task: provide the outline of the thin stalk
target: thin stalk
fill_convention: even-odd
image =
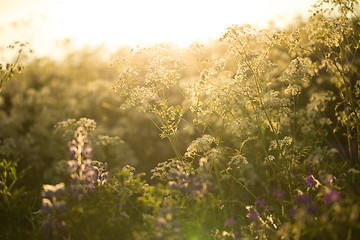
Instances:
[[[225,199],[224,195],[224,191],[221,186],[219,175],[218,173],[219,173],[218,169],[216,165],[218,163],[214,162],[213,163],[214,168],[215,172],[215,175],[217,183],[218,184],[221,197],[221,199]],[[225,219],[229,218],[228,217],[227,211],[225,209],[224,214]]]
[[[175,154],[178,159],[181,159],[181,156],[179,152],[178,148],[175,143],[171,136],[167,134],[166,138],[168,139]],[[163,132],[163,128],[162,130],[161,127],[151,118],[150,118],[152,122],[156,127],[159,131]],[[168,127],[164,121],[162,121],[161,117],[157,114],[155,112],[155,114],[159,120],[162,124],[163,125],[166,127]]]
[[[256,199],[256,197],[248,187],[246,186],[236,178],[226,169],[227,170],[225,170],[228,175],[237,183],[242,187],[255,199]]]
[[[259,79],[261,82],[261,78],[259,74],[255,70],[251,64],[246,60],[245,62],[248,66],[249,68],[252,72],[254,76],[254,81],[256,86],[256,90],[258,94],[260,107],[263,109],[266,118],[269,124],[270,128],[274,135],[278,151],[281,157],[282,161],[285,161],[284,153],[283,152],[280,145],[279,140],[278,133],[275,129],[273,125],[272,121],[267,112],[262,100],[262,96],[260,88]],[[290,175],[291,169],[291,164],[287,161],[286,161],[288,166],[287,167],[287,173],[289,180],[288,184],[289,183],[288,187],[289,187],[290,195],[293,199],[292,186],[293,184],[291,180],[291,173]],[[248,57],[245,51],[244,53],[246,58]],[[241,41],[238,42],[242,45]]]
[[[352,146],[351,133],[349,124],[351,123],[347,123],[346,125],[347,135],[348,148],[349,154],[349,160],[351,161],[353,160],[352,151]]]

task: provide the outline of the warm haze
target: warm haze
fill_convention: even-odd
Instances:
[[[164,0],[137,0],[127,1],[105,0],[101,1],[87,0],[0,0],[0,48],[6,46],[14,41],[28,41],[38,54],[54,54],[53,49],[55,41],[60,41],[67,38],[73,40],[73,45],[76,46],[105,44],[108,48],[123,44],[135,46],[139,44],[151,44],[161,42],[172,42],[178,45],[187,46],[195,41],[205,41],[219,38],[226,28],[232,24],[239,24],[250,23],[264,26],[271,20],[278,26],[282,26],[298,15],[306,15],[310,6],[315,3],[315,0],[255,0],[251,1],[245,0],[197,1],[191,0],[174,1]]]

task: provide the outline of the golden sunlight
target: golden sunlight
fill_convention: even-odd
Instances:
[[[286,24],[297,15],[305,15],[315,0],[276,0],[272,1],[266,0],[255,0],[251,1],[239,0],[206,1],[202,0],[195,1],[191,0],[174,1],[164,0],[136,0],[128,1],[106,0],[101,1],[87,0],[79,0],[75,1],[67,0],[0,0],[0,42],[2,46],[17,40],[30,42],[37,52],[44,53],[49,52],[54,45],[54,41],[66,39],[72,39],[72,44],[79,47],[86,45],[96,45],[103,44],[108,47],[112,47],[125,44],[132,46],[162,42],[170,42],[182,46],[186,46],[196,41],[204,42],[210,39],[218,39],[227,27],[233,24],[240,24],[249,23],[264,26],[271,20],[280,27]]]

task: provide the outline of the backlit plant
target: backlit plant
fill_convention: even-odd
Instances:
[[[319,0],[312,10],[313,14],[307,21],[280,31],[272,29],[260,30],[248,25],[240,26],[234,25],[227,28],[217,44],[209,45],[194,44],[187,50],[164,44],[122,52],[112,65],[120,75],[112,87],[113,93],[102,91],[110,86],[99,79],[87,85],[84,79],[72,85],[76,90],[68,89],[61,81],[29,90],[15,101],[8,94],[5,100],[14,102],[14,107],[0,115],[7,126],[28,129],[26,136],[10,137],[10,128],[2,128],[0,157],[26,159],[21,153],[29,153],[25,146],[34,146],[41,143],[31,129],[42,129],[30,124],[41,120],[20,113],[20,109],[41,113],[47,123],[58,118],[41,111],[41,106],[49,109],[56,106],[41,101],[42,97],[65,95],[63,120],[56,124],[53,141],[62,141],[64,152],[53,146],[53,154],[58,156],[58,162],[52,159],[51,171],[47,169],[47,180],[38,196],[38,211],[33,213],[34,236],[50,239],[299,239],[357,239],[360,235],[359,215],[360,151],[360,101],[359,50],[360,44],[359,1]],[[0,166],[2,206],[12,206],[16,193],[16,163],[6,159]],[[28,125],[21,126],[8,124],[16,114],[23,117]],[[96,119],[80,118],[88,110]],[[52,156],[47,148],[34,153]],[[120,136],[112,137],[105,135],[113,129]],[[153,167],[145,173],[139,171],[144,165]],[[149,164],[144,156],[153,156]],[[151,132],[149,123],[153,124],[155,131]],[[102,157],[101,161],[95,161],[97,155]],[[156,155],[145,155],[155,151]],[[45,164],[39,160],[38,165]]]

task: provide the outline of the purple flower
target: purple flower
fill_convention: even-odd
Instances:
[[[273,191],[273,195],[277,198],[275,199],[281,200],[285,198],[285,193],[284,191],[280,189],[277,189]]]
[[[297,211],[297,210],[296,206],[293,207],[288,210],[288,216],[290,217],[294,217]]]
[[[49,185],[47,184],[43,185],[43,191],[41,193],[42,197],[48,198],[57,197],[55,196],[60,196],[66,193],[65,186],[65,184],[63,183],[58,183],[60,184],[53,185]]]
[[[189,181],[189,174],[184,172],[180,172],[179,177],[182,181],[183,180]]]
[[[317,183],[314,179],[313,175],[311,173],[307,178],[306,176],[305,182],[308,186],[313,187],[315,187]]]
[[[324,201],[326,205],[328,205],[332,203],[336,202],[340,200],[341,195],[338,191],[334,190],[331,190],[327,192],[324,196]]]
[[[84,166],[87,167],[92,167],[92,160],[91,159],[87,159],[83,161]]]
[[[86,179],[90,182],[95,182],[97,180],[98,176],[97,172],[95,170],[91,169],[87,171],[86,174]]]
[[[70,146],[69,149],[69,156],[70,158],[74,158],[78,150],[75,146]]]
[[[86,190],[90,192],[94,192],[95,188],[95,184],[92,182],[88,183],[86,186]]]
[[[314,216],[316,216],[318,212],[318,209],[315,204],[311,204],[307,206],[307,211]]]
[[[92,153],[92,148],[90,147],[85,147],[83,151],[85,157],[90,158],[92,158],[93,154]]]
[[[256,197],[256,200],[255,200],[259,208],[263,208],[265,204],[265,201],[261,199],[258,197]]]
[[[304,194],[300,194],[302,195],[297,195],[296,198],[297,202],[301,204],[306,204],[310,202],[311,200],[311,196]]]
[[[224,223],[224,226],[227,227],[233,227],[236,223],[236,222],[233,218],[229,218],[231,219],[227,219]]]
[[[75,160],[71,160],[66,163],[68,163],[68,167],[67,168],[68,172],[75,172],[77,170],[78,166],[77,162]]]
[[[108,178],[109,178],[109,172],[105,172],[101,174],[101,177],[105,179]]]
[[[176,178],[179,174],[179,172],[175,170],[172,170],[168,175],[169,178],[172,179]]]
[[[251,222],[256,222],[254,221],[258,220],[259,215],[258,215],[257,211],[253,210],[251,210],[248,216],[248,217]]]

